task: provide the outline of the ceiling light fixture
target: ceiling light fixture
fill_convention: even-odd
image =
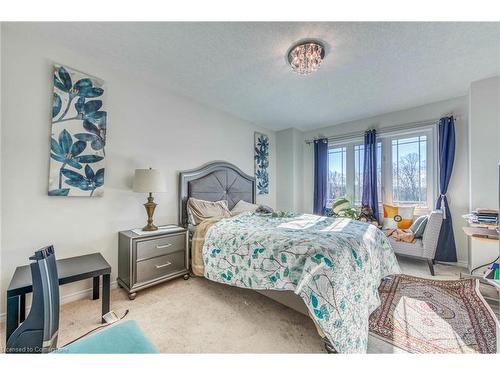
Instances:
[[[294,71],[302,75],[307,75],[319,69],[325,55],[325,50],[322,44],[317,41],[306,41],[292,46],[288,53],[288,61]]]

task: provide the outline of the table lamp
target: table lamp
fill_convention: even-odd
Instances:
[[[136,169],[134,174],[133,187],[133,191],[145,193],[149,193],[148,200],[144,205],[148,217],[146,226],[141,230],[146,231],[154,231],[158,229],[153,223],[153,215],[157,205],[154,201],[152,193],[155,192],[166,192],[166,181],[160,170],[148,168],[150,169]]]

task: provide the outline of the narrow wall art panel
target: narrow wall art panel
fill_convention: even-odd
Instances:
[[[257,188],[257,193],[260,195],[264,195],[269,194],[269,177],[268,173],[269,161],[269,138],[267,135],[256,132],[254,138],[254,148],[255,172]]]
[[[54,65],[53,86],[52,125],[50,145],[50,164],[48,196],[80,196],[97,197],[103,195],[107,112],[104,103],[104,82],[100,79],[96,78],[61,65]]]

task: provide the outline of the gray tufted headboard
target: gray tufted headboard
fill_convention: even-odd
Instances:
[[[233,164],[222,161],[215,161],[206,164],[196,169],[180,172],[179,177],[179,226],[187,227],[187,213],[186,209],[187,201],[190,197],[211,201],[227,200],[229,209],[232,209],[239,200],[255,203],[255,197],[256,191],[255,182],[255,178],[246,174]]]

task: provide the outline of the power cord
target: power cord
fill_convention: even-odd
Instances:
[[[109,323],[103,324],[91,330],[75,339],[61,347],[62,348],[63,348],[79,340],[96,331],[101,329],[112,325],[122,320],[129,312],[128,308],[123,315],[122,317],[121,317],[117,320]]]
[[[490,262],[487,263],[479,266],[475,268],[470,272],[471,274],[471,275],[477,270],[483,267],[485,267],[491,264],[496,262],[496,261],[500,259],[500,256],[498,256],[494,261]]]

